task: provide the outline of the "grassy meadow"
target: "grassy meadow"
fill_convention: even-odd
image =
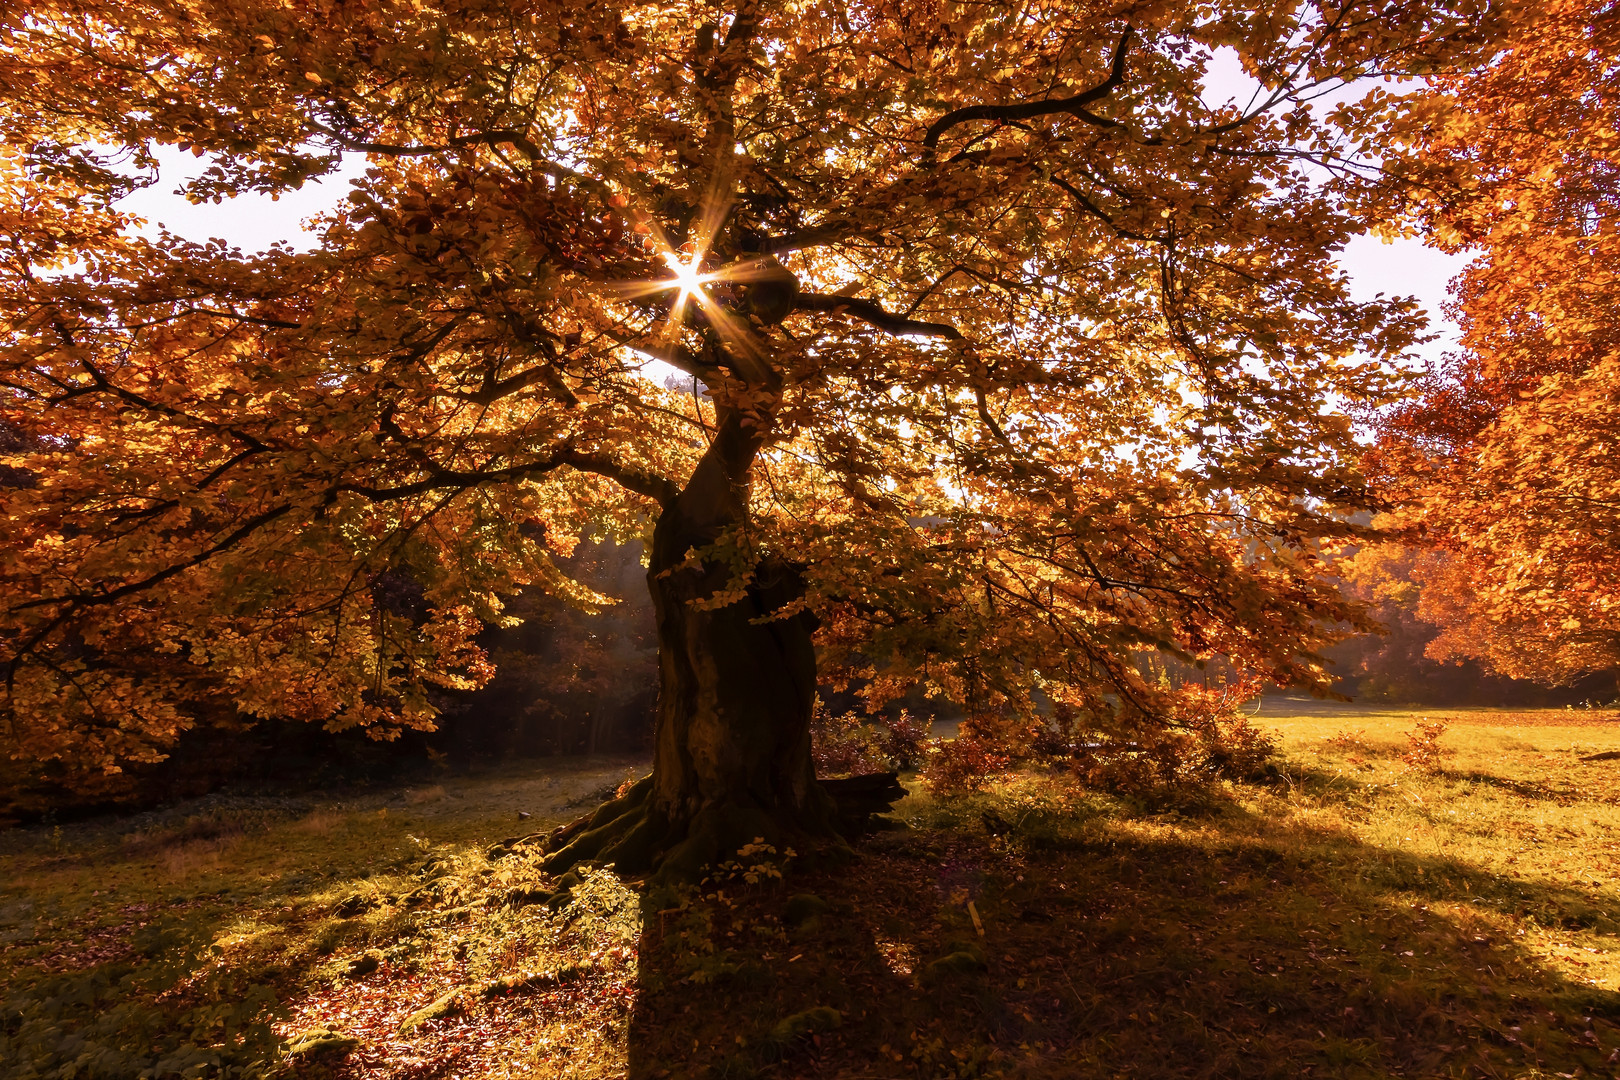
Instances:
[[[643,766],[627,759],[528,764],[523,770],[443,777],[410,788],[296,797],[210,797],[158,812],[0,833],[0,1076],[8,1077],[683,1077],[1612,1077],[1620,1070],[1620,759],[1581,760],[1620,747],[1620,715],[1584,711],[1404,710],[1267,698],[1255,720],[1278,735],[1278,775],[1266,785],[1223,785],[1173,806],[1133,804],[1038,775],[1014,775],[977,794],[935,799],[914,782],[895,814],[909,826],[860,838],[853,864],[774,876],[781,853],[750,852],[693,892],[638,893],[605,869],[587,871],[566,904],[548,904],[534,846],[502,842],[573,818]],[[1407,736],[1422,719],[1446,722],[1436,772],[1407,765]]]

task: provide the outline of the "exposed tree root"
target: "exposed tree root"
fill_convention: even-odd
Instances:
[[[747,845],[761,840],[782,852],[792,847],[798,863],[846,861],[853,853],[841,835],[865,830],[871,815],[886,809],[905,793],[892,773],[825,783],[826,788],[838,792],[837,799],[819,784],[809,813],[789,826],[759,808],[732,803],[711,804],[684,823],[672,821],[650,804],[652,776],[641,779],[624,794],[603,804],[596,811],[554,831],[547,843],[549,852],[543,865],[547,873],[562,874],[586,862],[613,864],[622,877],[650,877],[654,882],[668,884],[697,882],[708,868],[721,864]]]

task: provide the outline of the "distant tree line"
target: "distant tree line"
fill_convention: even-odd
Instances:
[[[262,720],[239,716],[226,698],[200,704],[206,720],[182,733],[166,759],[132,766],[87,785],[84,775],[49,769],[28,771],[19,763],[0,759],[0,821],[33,819],[42,814],[83,813],[117,805],[142,804],[201,794],[221,786],[288,788],[398,781],[418,769],[430,774],[436,766],[474,767],[506,760],[563,755],[634,752],[644,749],[651,736],[658,683],[656,648],[651,606],[646,594],[640,544],[580,543],[562,566],[577,581],[619,602],[592,612],[531,587],[509,597],[504,615],[518,621],[510,626],[488,625],[477,640],[497,669],[493,679],[479,690],[441,690],[436,731],[405,730],[384,741],[371,737],[366,729],[335,729],[294,719]],[[396,616],[420,620],[423,588],[403,569],[379,573],[370,583],[373,601]]]

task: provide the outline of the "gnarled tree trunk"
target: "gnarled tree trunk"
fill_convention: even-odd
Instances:
[[[777,846],[833,836],[831,801],[815,782],[809,730],[815,692],[814,617],[808,613],[780,614],[803,594],[802,580],[795,569],[769,557],[758,562],[743,597],[718,607],[704,603],[733,583],[736,567],[716,560],[687,559],[746,522],[748,470],[762,440],[745,415],[733,411],[722,420],[713,442],[682,492],[666,506],[655,528],[648,578],[657,618],[661,680],[653,773],[625,795],[601,807],[580,835],[548,859],[548,869],[557,870],[586,859],[613,862],[626,874],[655,869],[667,879],[689,878],[759,837]]]

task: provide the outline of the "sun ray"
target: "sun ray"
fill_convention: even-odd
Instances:
[[[702,260],[702,252],[695,253],[689,260],[683,260],[678,252],[668,250],[663,256],[674,277],[658,284],[663,288],[676,287],[679,291],[676,302],[678,307],[683,305],[688,298],[696,297],[701,291],[701,286],[706,282],[713,279],[715,275],[703,273],[699,268]]]
[[[652,215],[633,209],[630,214],[650,237],[657,253],[671,273],[671,277],[613,282],[607,287],[626,299],[639,299],[674,291],[659,339],[660,351],[673,347],[686,323],[687,304],[693,302],[729,352],[740,375],[751,381],[769,381],[771,373],[763,361],[762,347],[747,322],[725,307],[703,287],[710,283],[745,283],[760,278],[764,260],[751,258],[735,261],[713,272],[701,269],[731,208],[717,174],[690,224],[688,241],[677,249]]]

